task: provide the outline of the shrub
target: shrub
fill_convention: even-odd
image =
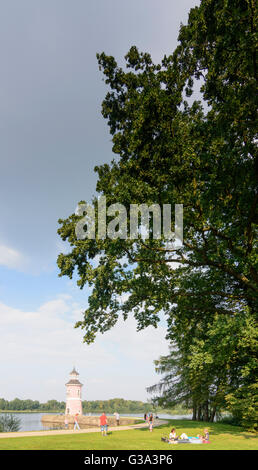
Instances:
[[[19,418],[13,415],[10,415],[7,414],[0,416],[0,432],[15,432],[19,431],[21,426],[21,422]]]

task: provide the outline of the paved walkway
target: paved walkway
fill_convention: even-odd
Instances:
[[[0,433],[0,439],[3,438],[26,437],[52,435],[79,434],[96,432],[100,432],[100,427],[92,427],[84,429],[77,430],[69,429],[41,431],[14,432]],[[144,428],[148,428],[148,423],[141,423],[139,424],[123,426],[108,427],[108,431],[117,431],[135,429]],[[167,423],[169,421],[156,419],[153,428]]]

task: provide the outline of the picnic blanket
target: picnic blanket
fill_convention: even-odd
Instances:
[[[211,441],[204,441],[201,439],[197,437],[190,437],[189,435],[188,439],[179,439],[169,440],[169,438],[165,437],[161,437],[161,440],[164,442],[171,444],[184,444],[188,443],[193,444],[199,444],[208,443]]]

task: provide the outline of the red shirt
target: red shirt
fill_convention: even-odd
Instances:
[[[107,418],[105,414],[104,413],[101,417],[100,415],[100,425],[106,425],[107,423]]]

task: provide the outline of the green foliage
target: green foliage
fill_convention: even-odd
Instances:
[[[84,413],[90,412],[94,414],[94,412],[100,412],[104,411],[107,413],[112,413],[116,412],[125,413],[142,413],[152,411],[152,407],[151,404],[138,401],[125,400],[121,398],[115,398],[110,400],[82,401],[83,409]]]
[[[179,403],[183,403],[193,409],[193,419],[208,421],[213,421],[216,415],[222,410],[229,410],[239,425],[241,423],[250,429],[254,429],[257,424],[257,410],[254,409],[257,402],[257,386],[254,380],[257,368],[256,354],[257,350],[257,330],[253,316],[244,311],[238,311],[232,317],[215,314],[208,317],[189,317],[188,321],[179,315],[175,322],[174,335],[174,347],[168,356],[162,357],[156,361],[156,371],[164,376],[157,385],[150,387],[149,391],[157,394],[153,402],[163,406],[172,406]]]
[[[20,430],[20,420],[19,418],[12,415],[5,414],[5,415],[0,416],[0,432],[16,432]]]
[[[59,411],[63,411],[65,408],[65,402],[59,402],[55,400],[50,400],[45,403],[38,402],[40,401],[27,399],[23,400],[16,398],[10,401],[3,399],[5,398],[0,398],[0,410],[7,411],[5,410],[24,411]]]
[[[246,384],[229,394],[225,398],[228,409],[231,411],[233,418],[242,424],[246,428],[250,430],[257,430],[258,424],[258,412],[257,408],[258,396],[258,382],[253,383],[251,382]]]
[[[72,250],[69,254],[59,254],[58,261],[61,275],[73,276],[77,270],[79,287],[83,288],[87,282],[93,289],[83,319],[76,324],[85,330],[85,341],[89,343],[93,341],[98,331],[103,333],[115,325],[121,311],[125,320],[130,313],[134,315],[140,329],[150,325],[157,326],[162,308],[171,319],[171,307],[181,296],[190,297],[193,303],[198,303],[201,298],[211,295],[212,305],[203,305],[203,310],[219,308],[222,313],[230,312],[232,300],[244,301],[254,312],[257,305],[257,200],[256,118],[255,67],[252,59],[254,52],[254,15],[250,2],[223,1],[216,2],[204,0],[200,7],[190,11],[188,26],[181,27],[178,47],[172,55],[164,58],[161,64],[154,65],[149,54],[139,53],[136,47],[132,47],[126,57],[126,71],[119,67],[114,58],[101,53],[97,55],[100,68],[103,72],[110,89],[103,103],[102,112],[108,122],[112,136],[114,153],[119,156],[110,163],[96,168],[98,174],[97,191],[106,196],[108,204],[121,202],[129,212],[130,203],[184,203],[184,245],[175,250],[163,239],[133,240],[109,239],[77,240],[74,227],[81,216],[73,214],[66,220],[60,220],[59,236],[70,243]],[[209,106],[206,115],[200,102],[194,101],[191,105],[184,100],[184,89],[190,94],[195,81],[202,78],[202,98]],[[97,199],[92,201],[97,211]]]

